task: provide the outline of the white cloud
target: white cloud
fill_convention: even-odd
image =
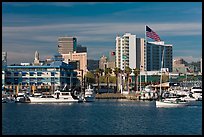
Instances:
[[[68,31],[77,32],[77,34],[92,35],[104,35],[122,33],[127,32],[131,32],[136,34],[144,34],[145,28],[145,23],[118,23],[112,22],[114,23],[86,23],[80,24],[82,23],[74,24],[62,24],[48,25],[30,26],[12,27],[4,26],[2,27],[3,33],[3,35],[10,33],[9,35],[12,35],[16,33],[20,34],[21,33],[30,33],[55,32]],[[184,22],[182,23],[154,23],[150,24],[150,28],[162,35],[176,35],[174,36],[181,35],[201,35],[202,33],[202,24],[200,23],[188,23]]]
[[[21,26],[17,27],[11,26],[2,26],[2,38],[3,42],[2,44],[5,51],[18,52],[15,56],[20,56],[19,53],[23,54],[27,52],[28,53],[25,58],[29,58],[31,54],[37,50],[41,50],[43,51],[42,55],[47,56],[57,52],[57,38],[66,34],[69,36],[70,35],[78,37],[78,42],[88,48],[88,57],[93,58],[97,57],[102,54],[106,53],[115,47],[115,38],[117,34],[122,35],[126,32],[131,32],[129,33],[135,34],[139,37],[144,37],[145,29],[145,23],[117,23],[114,22],[110,23],[89,23],[67,24],[59,24],[32,26]],[[202,23],[192,23],[184,22],[182,23],[160,23],[148,24],[151,28],[161,36],[181,36],[192,35],[192,36],[196,35],[202,36]],[[11,56],[10,59],[17,60],[18,57]],[[107,44],[104,49],[104,41]],[[188,55],[193,53],[187,52]],[[24,52],[19,51],[23,49]],[[181,52],[183,54],[187,53]]]

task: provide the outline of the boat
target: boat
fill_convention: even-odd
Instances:
[[[198,101],[202,101],[202,87],[198,86],[193,86],[191,89],[192,96]]]
[[[93,88],[91,88],[90,84],[86,90],[85,88],[84,101],[87,102],[94,102],[95,100],[95,93]]]
[[[159,97],[158,99],[160,100],[156,100],[156,107],[158,108],[163,107],[167,108],[172,107],[183,107],[189,104],[186,102],[188,101],[182,100],[176,96],[177,97],[173,97],[169,98],[171,97],[162,98],[162,91],[161,87],[162,83],[161,85],[162,81],[162,69],[163,71],[162,67],[163,67],[164,49],[163,52],[161,66],[161,70],[160,85],[160,92]]]
[[[11,96],[7,97],[3,97],[2,99],[2,103],[15,103],[16,101],[14,97],[9,97]]]
[[[17,104],[19,101],[20,103],[20,99],[21,101],[24,97],[25,98],[26,95],[24,94],[26,93],[20,92],[16,95],[15,99]]]
[[[71,92],[66,91],[62,91],[58,90],[53,93],[55,94],[45,94],[40,96],[34,97],[30,96],[29,99],[30,99],[30,103],[68,103],[75,102],[79,102],[79,99],[74,99],[71,94]]]
[[[157,101],[156,102],[156,107],[163,107],[167,108],[172,107],[183,107],[189,104],[186,103],[188,102],[179,98],[165,98],[165,99]]]

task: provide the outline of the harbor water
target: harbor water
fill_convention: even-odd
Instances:
[[[139,101],[108,99],[110,100],[105,99],[101,100],[96,99],[96,102],[84,103],[58,103],[48,104],[44,103],[40,104],[18,103],[10,103],[2,104],[2,134],[5,135],[202,135],[202,105],[192,106],[188,106],[180,108],[155,108],[155,101]]]

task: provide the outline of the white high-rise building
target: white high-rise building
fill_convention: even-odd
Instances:
[[[118,36],[116,38],[116,67],[121,68],[119,69],[124,70],[126,66],[130,67],[131,69],[138,68],[139,68],[140,64],[141,54],[141,41],[144,39],[136,38],[136,35],[132,35],[131,33],[125,33],[122,37]]]

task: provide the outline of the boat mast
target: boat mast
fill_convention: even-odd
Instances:
[[[162,56],[161,67],[161,71],[160,84],[160,101],[162,98],[162,91],[161,87],[162,81],[162,72],[163,68],[162,70],[163,66],[164,54],[164,47],[163,49]]]

